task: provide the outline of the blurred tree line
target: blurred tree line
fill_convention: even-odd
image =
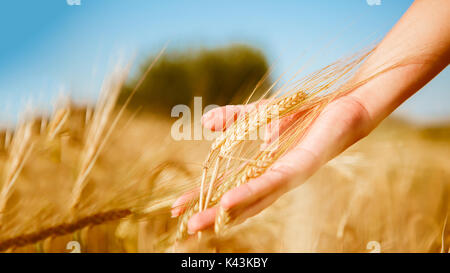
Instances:
[[[145,110],[170,115],[171,108],[178,104],[192,105],[194,96],[201,96],[203,100],[203,107],[210,104],[223,105],[233,103],[242,103],[251,93],[268,70],[268,63],[262,52],[252,47],[241,45],[232,45],[227,47],[212,49],[205,49],[194,51],[172,51],[163,55],[146,76],[130,103],[130,107],[141,107]],[[143,62],[135,78],[123,87],[119,101],[124,102],[156,56],[152,56]],[[268,88],[269,80],[265,79],[256,91],[253,98],[257,98]]]

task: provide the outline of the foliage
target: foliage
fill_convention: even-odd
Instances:
[[[249,96],[257,84],[268,70],[268,65],[264,55],[259,50],[243,45],[232,45],[227,47],[212,49],[204,49],[196,51],[173,51],[163,55],[146,76],[133,98],[131,103],[132,107],[142,107],[146,110],[167,114],[174,105],[180,104],[191,105],[193,100],[194,96],[202,96],[204,106],[211,104],[223,105],[235,102],[241,102]],[[144,62],[136,78],[122,89],[120,101],[124,102],[155,57],[151,57]],[[265,80],[258,89],[254,97],[258,97],[268,86],[268,80]]]

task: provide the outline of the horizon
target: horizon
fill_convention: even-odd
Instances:
[[[170,49],[183,50],[203,47],[213,48],[234,43],[246,44],[259,49],[264,53],[271,65],[276,63],[277,69],[274,73],[275,78],[283,72],[295,72],[302,64],[302,56],[315,56],[313,68],[317,68],[382,38],[411,4],[412,0],[392,1],[382,0],[379,5],[369,5],[370,1],[365,0],[337,1],[286,1],[281,5],[268,1],[247,1],[243,3],[233,1],[210,3],[204,0],[195,2],[187,1],[163,2],[137,0],[132,3],[118,0],[80,0],[80,5],[69,5],[77,2],[67,0],[35,1],[20,0],[4,2],[0,18],[2,39],[7,42],[0,44],[0,92],[2,96],[0,121],[6,125],[16,123],[18,115],[26,109],[31,101],[37,109],[47,112],[61,92],[72,95],[75,100],[81,102],[92,102],[97,97],[101,83],[121,57],[126,62],[134,59],[133,72],[146,56],[156,53],[168,42]],[[394,112],[396,116],[419,124],[450,122],[450,93],[448,89],[450,81],[450,69],[446,68],[443,72]]]

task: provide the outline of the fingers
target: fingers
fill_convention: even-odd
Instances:
[[[247,219],[251,217],[256,215],[266,208],[268,207],[276,201],[281,195],[285,193],[282,188],[256,201],[248,207],[229,213],[230,216],[232,220],[233,218],[233,224],[239,224],[243,222]]]
[[[251,180],[247,183],[242,185],[227,192],[221,199],[220,204],[226,211],[233,211],[233,214],[239,215],[243,211],[247,215],[252,216],[258,213],[267,206],[275,201],[281,195],[297,184],[305,181],[307,177],[311,175],[317,167],[317,163],[316,156],[310,152],[304,149],[297,148],[292,150],[280,159],[267,171],[259,177]],[[190,233],[194,233],[212,226],[215,220],[216,208],[211,208],[206,211],[196,214],[189,220],[188,227]],[[294,178],[295,176],[295,181],[289,181]]]
[[[367,125],[371,122],[366,110],[354,97],[347,96],[340,99],[327,106],[323,112],[314,123],[300,143],[274,163],[271,168],[259,177],[250,180],[249,182],[227,192],[220,201],[220,206],[227,211],[231,211],[236,215],[240,214],[241,221],[246,217],[253,216],[272,203],[282,194],[305,181],[324,163],[344,150],[368,132]],[[215,218],[215,208],[196,215],[190,219],[189,224],[192,228],[191,232],[195,232],[213,225]]]
[[[249,112],[256,109],[266,101],[264,100],[246,105],[229,105],[221,107],[216,108],[211,110],[202,116],[202,125],[207,128],[213,131],[223,131],[238,119],[239,115],[246,112]]]
[[[274,163],[271,168],[259,177],[251,180],[247,183],[229,191],[221,198],[220,205],[227,211],[231,211],[235,214],[244,213],[239,217],[243,219],[247,216],[251,216],[257,213],[276,200],[281,194],[302,183],[316,171],[321,165],[346,148],[366,133],[367,117],[364,108],[352,98],[345,98],[330,104],[319,117],[299,144]],[[214,217],[210,214],[200,214],[191,219],[193,227],[208,227],[214,224]]]
[[[185,210],[190,201],[196,198],[199,194],[199,190],[197,189],[192,191],[191,191],[184,194],[177,199],[173,204],[171,210],[171,217],[177,217],[182,214]]]
[[[190,234],[194,234],[199,231],[204,230],[212,226],[214,223],[217,210],[217,207],[213,207],[205,210],[192,216],[188,223],[188,233]]]
[[[229,105],[222,107],[216,108],[206,113],[202,118],[202,125],[207,128],[213,131],[222,131],[229,127],[233,123],[237,120],[240,114],[251,111],[253,109],[255,109],[255,104],[251,104],[247,105]],[[296,120],[304,114],[303,112],[298,112],[283,118],[281,120],[272,122],[267,125],[266,129],[266,133],[264,135],[264,142],[261,147],[261,149],[265,149],[269,144],[278,139],[279,136],[295,123]],[[262,101],[257,104],[256,108],[264,102]]]
[[[224,130],[235,121],[236,121],[239,115],[243,111],[244,105],[227,105],[227,106],[216,108],[206,113],[202,118],[202,125],[207,128],[213,131],[222,131]]]
[[[305,149],[299,148],[295,148],[290,151],[284,156],[274,163],[272,167],[259,177],[250,180],[249,182],[227,192],[222,198],[220,204],[225,210],[227,210],[238,207],[244,207],[258,200],[275,191],[280,190],[285,192],[294,186],[302,182],[314,172],[318,167],[317,157],[312,153]]]

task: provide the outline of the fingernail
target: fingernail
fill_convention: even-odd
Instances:
[[[203,115],[201,119],[202,123],[206,122],[212,119],[213,115],[213,111],[211,111],[207,112],[207,113]]]
[[[172,218],[173,217],[177,217],[179,216],[184,212],[185,208],[184,206],[178,206],[180,207],[173,208],[171,211]]]
[[[179,216],[179,209],[175,208],[176,209],[172,209],[171,212],[171,218],[175,218]]]
[[[172,204],[171,208],[174,209],[184,204],[185,201],[184,200],[181,196],[180,198],[179,198]]]

